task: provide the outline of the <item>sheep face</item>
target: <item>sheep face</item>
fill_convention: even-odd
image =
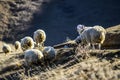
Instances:
[[[15,44],[15,48],[17,51],[20,47],[21,43],[18,41],[16,41]]]
[[[77,27],[77,32],[80,34],[84,31],[85,27],[84,25],[79,24]]]
[[[9,45],[5,44],[4,44],[2,48],[3,52],[6,54],[10,52],[11,52],[11,47]]]
[[[44,43],[46,39],[46,35],[44,31],[41,29],[39,29],[35,31],[33,37],[35,41],[38,46],[40,45],[44,45],[42,44]]]
[[[10,52],[9,51],[7,48],[7,47],[4,46],[3,48],[3,52],[4,50],[5,54]]]
[[[30,37],[26,37],[22,39],[21,40],[21,47],[24,52],[25,50],[34,48],[34,42],[32,38]]]

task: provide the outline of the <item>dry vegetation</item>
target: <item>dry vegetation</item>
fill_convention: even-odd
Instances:
[[[58,54],[57,58],[54,62],[53,64],[42,66],[39,64],[35,64],[35,65],[30,67],[30,68],[25,67],[23,58],[24,56],[22,51],[14,52],[14,51],[6,56],[1,51],[0,58],[0,79],[5,80],[26,80],[63,80],[99,80],[116,80],[120,79],[120,51],[119,49],[109,50],[91,50],[84,48],[79,45],[75,48],[60,48],[56,49]],[[12,44],[11,46],[13,47]]]
[[[40,11],[42,10],[42,6],[44,3],[45,1],[46,3],[50,0],[43,1],[45,0],[31,0],[33,1],[29,0],[1,0],[0,3],[0,40],[7,41],[12,41],[16,39],[14,38],[19,39],[23,37],[24,37],[25,33],[25,31],[29,29],[31,26],[31,21],[33,18],[33,14],[39,10]],[[41,8],[41,9],[39,8],[40,6]],[[19,37],[18,35],[19,33]]]
[[[120,49],[115,49],[99,50],[90,50],[79,45],[79,46],[73,44],[67,46],[76,46],[74,47],[65,47],[66,43],[56,45],[57,57],[53,63],[49,65],[44,66],[39,64],[36,64],[30,67],[29,68],[24,65],[24,54],[22,50],[15,51],[14,47],[11,43],[10,45],[12,48],[12,52],[7,55],[4,54],[1,49],[4,42],[0,42],[0,80],[119,80],[120,78]],[[31,25],[31,21],[33,18],[33,14],[39,10],[38,15],[42,8],[43,4],[49,3],[50,0],[0,0],[0,40],[7,41],[14,41],[15,38],[20,39],[25,36],[25,32],[33,25]],[[113,49],[113,44],[118,45],[117,48],[119,48],[120,44],[119,41],[120,28],[120,24],[116,29],[110,28],[112,29],[107,29],[107,38],[105,45],[110,45]],[[66,12],[65,16],[71,17],[75,16],[69,12],[73,11],[71,7],[73,6],[62,5],[58,5],[58,7],[62,8],[62,10]],[[61,0],[60,3],[64,2],[66,0]],[[111,41],[111,37],[113,38]],[[57,24],[60,25],[61,27],[61,24]],[[29,32],[28,34],[31,32],[27,31]],[[60,48],[63,47],[65,48]]]
[[[117,26],[110,27],[106,29],[107,33],[106,35],[106,39],[104,43],[104,46],[114,48],[112,47],[120,48],[120,42],[119,44],[120,38],[120,25],[115,25]],[[111,38],[112,38],[112,39],[111,40]]]

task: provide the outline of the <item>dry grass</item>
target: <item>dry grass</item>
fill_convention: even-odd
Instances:
[[[29,29],[31,27],[30,23],[31,25],[31,21],[33,18],[33,14],[38,11],[38,9],[42,10],[38,7],[41,7],[42,5],[43,0],[34,0],[36,1],[32,0],[33,1],[29,0],[1,0],[0,3],[0,40],[6,41],[10,41],[8,42],[15,40],[16,38],[18,39],[22,39],[20,38],[24,37],[25,33],[25,31]],[[18,35],[19,33],[19,37]]]
[[[0,59],[0,79],[20,80],[64,80],[62,79],[67,80],[116,80],[120,79],[120,71],[119,73],[120,67],[120,60],[119,62],[120,56],[120,50],[89,50],[89,49],[78,46],[74,51],[73,48],[64,48],[56,49],[58,53],[57,59],[55,60],[53,64],[44,66],[39,65],[39,64],[31,66],[32,67],[28,68],[24,65],[23,53],[19,54],[20,52],[21,51],[11,53],[6,56],[2,53],[0,55],[2,56]],[[15,55],[12,55],[13,54]]]

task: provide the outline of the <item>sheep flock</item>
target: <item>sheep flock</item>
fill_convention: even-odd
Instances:
[[[26,66],[29,66],[33,64],[34,63],[41,62],[41,64],[44,63],[45,60],[47,60],[51,63],[56,57],[57,53],[54,47],[50,46],[44,46],[44,42],[46,41],[46,32],[44,30],[40,29],[36,30],[33,34],[33,38],[29,36],[26,36],[19,41],[15,41],[14,45],[15,47],[15,51],[22,49],[20,50],[22,50],[24,54],[24,58]],[[102,26],[98,26],[98,25],[91,27],[87,27],[83,25],[78,25],[77,27],[77,31],[79,34],[77,38],[72,41],[76,42],[76,44],[80,44],[84,46],[90,46],[88,47],[93,46],[91,47],[95,49],[95,46],[93,45],[98,45],[99,49],[101,49],[101,46],[105,40],[106,31],[105,30]],[[11,48],[8,44],[4,44],[2,49],[5,54],[9,53],[11,52]]]

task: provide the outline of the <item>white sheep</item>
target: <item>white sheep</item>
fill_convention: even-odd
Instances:
[[[30,50],[26,50],[25,53],[24,57],[26,66],[30,66],[32,64],[40,62],[42,63],[44,58],[43,54],[40,50],[34,49],[28,49]]]
[[[33,49],[34,47],[34,42],[32,38],[28,36],[27,36],[22,39],[21,40],[21,47],[23,51],[27,50],[28,49]]]
[[[34,41],[36,42],[37,46],[41,46],[40,45],[44,46],[44,43],[46,39],[46,34],[44,30],[40,29],[39,29],[35,31],[33,37]]]
[[[11,52],[12,51],[11,47],[7,44],[4,43],[2,49],[5,54],[7,54]]]
[[[19,41],[15,41],[15,45],[14,43],[15,47],[15,49],[18,50],[21,48],[21,43]]]
[[[49,46],[45,47],[44,48],[43,53],[44,57],[46,57],[48,59],[54,59],[56,55],[55,49],[53,47]]]
[[[49,46],[46,47],[45,46],[43,52],[45,63],[47,63],[47,65],[50,65],[52,62],[53,64],[53,62],[56,58],[56,54],[57,56],[55,49],[53,47]]]
[[[88,46],[92,45],[93,47],[93,49],[95,49],[95,45],[99,45],[99,49],[101,49],[101,43],[102,45],[105,39],[106,32],[104,28],[101,26],[95,25],[97,26],[90,27],[86,27],[83,25],[78,25],[77,28],[77,30],[80,35],[78,39],[80,38],[83,44],[84,43],[90,45]]]

